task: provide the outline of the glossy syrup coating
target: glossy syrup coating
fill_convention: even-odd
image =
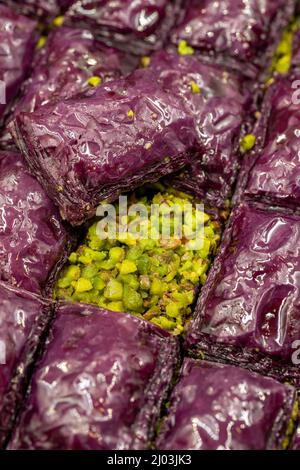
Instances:
[[[37,24],[30,19],[16,13],[12,10],[4,5],[0,4],[0,80],[5,84],[5,95],[1,96],[0,113],[0,118],[1,124],[9,110],[13,99],[17,96],[20,86],[25,78],[30,68],[34,53],[34,50],[37,39]],[[6,104],[2,104],[4,96]]]
[[[276,81],[267,92],[263,106],[263,114],[261,120],[265,121],[267,115],[267,128],[262,123],[260,132],[265,132],[262,149],[259,153],[249,174],[246,189],[247,197],[273,204],[278,204],[287,207],[297,208],[300,201],[299,162],[300,140],[300,126],[299,93],[300,75],[296,73]]]
[[[207,0],[188,0],[185,15],[171,34],[172,42],[176,45],[185,40],[189,45],[205,54],[209,54],[232,67],[240,69],[242,73],[256,78],[258,73],[262,68],[267,67],[268,60],[271,58],[281,34],[294,12],[296,2],[292,0],[219,0],[215,1]]]
[[[70,234],[63,223],[58,210],[37,181],[29,172],[25,162],[19,152],[0,152],[0,198],[1,212],[0,235],[0,279],[14,285],[35,293],[41,293],[44,289],[51,273],[57,264],[63,263],[63,258],[67,253],[71,238]]]
[[[300,378],[299,368],[294,362],[294,343],[300,337],[300,298],[298,285],[300,232],[300,221],[299,217],[274,211],[266,211],[244,203],[235,209],[231,219],[231,225],[225,236],[225,241],[216,260],[196,309],[195,317],[190,326],[187,341],[187,347],[195,351],[202,350],[211,357],[217,357],[219,361],[229,361],[259,371],[264,374],[270,375],[299,384]]]
[[[22,97],[19,101],[15,110],[14,117],[21,112],[31,112],[43,105],[86,92],[92,91],[96,85],[130,73],[138,64],[137,59],[133,59],[126,54],[115,49],[106,46],[95,38],[91,31],[75,28],[61,27],[51,31],[44,46],[39,51],[36,58],[33,72],[22,88]]]
[[[228,71],[222,66],[205,64],[195,57],[160,52],[154,55],[151,59],[150,69],[155,71],[156,77],[165,91],[176,96],[182,101],[187,110],[194,118],[199,144],[199,153],[191,166],[175,177],[171,177],[170,184],[195,195],[208,202],[212,207],[226,207],[226,199],[230,197],[233,183],[239,166],[239,142],[242,125],[250,113],[251,107],[251,100],[249,88],[240,74]]]
[[[295,71],[299,70],[300,66],[300,29],[298,28],[295,32],[293,40],[292,57],[291,63],[292,71],[294,70]],[[300,12],[299,6],[298,4],[298,16]]]
[[[54,290],[56,298],[96,305],[113,311],[126,312],[139,316],[177,335],[182,334],[185,325],[191,317],[200,287],[205,283],[210,266],[220,240],[220,225],[195,205],[190,214],[191,226],[195,227],[200,220],[199,232],[193,236],[189,230],[183,230],[181,235],[170,233],[170,237],[164,238],[163,231],[167,221],[162,214],[175,212],[176,208],[182,210],[193,203],[193,198],[175,190],[160,188],[152,196],[133,193],[129,196],[128,207],[139,204],[146,208],[149,215],[149,222],[143,238],[137,239],[130,232],[126,234],[120,232],[121,217],[118,205],[115,206],[118,225],[115,237],[105,240],[99,236],[98,225],[101,219],[97,219],[89,228],[84,239],[75,252],[69,256],[69,262],[62,271]],[[140,216],[130,216],[131,226],[139,222]],[[150,213],[155,204],[159,206],[159,214]],[[154,227],[158,227],[156,237],[152,237]]]
[[[158,449],[163,450],[255,450],[280,449],[286,444],[286,436],[289,432],[291,423],[297,417],[296,390],[290,386],[237,367],[189,359],[185,359],[180,378],[172,393],[167,417],[163,423],[156,444]]]
[[[143,449],[149,445],[160,410],[161,403],[169,386],[178,357],[177,342],[172,336],[155,326],[138,318],[120,313],[115,313],[82,304],[66,304],[59,307],[52,335],[52,339],[44,356],[35,372],[30,396],[10,447],[16,449],[126,450]]]
[[[43,330],[43,326],[47,320],[50,307],[50,304],[46,301],[25,291],[11,287],[7,283],[0,282],[0,357],[0,446],[4,440],[11,426],[13,417],[23,397],[24,389],[26,385],[28,377],[28,370],[33,361],[33,356],[41,338],[41,333]]]
[[[107,43],[112,44],[138,55],[146,54],[154,50],[160,49],[163,45],[171,28],[175,23],[180,6],[182,0],[138,0],[134,1],[128,0],[81,0],[74,3],[69,9],[65,17],[66,24],[70,24],[75,26],[79,25],[91,29],[98,36],[104,39]]]
[[[192,118],[176,97],[166,93],[158,84],[153,74],[147,70],[139,70],[125,79],[116,80],[98,87],[91,96],[77,97],[54,104],[42,107],[33,113],[21,113],[13,122],[10,128],[17,143],[24,153],[30,167],[60,208],[62,216],[73,224],[78,225],[95,214],[97,205],[105,199],[114,200],[122,193],[134,189],[144,183],[156,181],[191,162],[191,149],[198,144]]]

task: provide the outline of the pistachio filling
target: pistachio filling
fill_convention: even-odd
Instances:
[[[129,203],[142,204],[147,208],[149,224],[147,231],[148,236],[144,238],[133,238],[130,232],[125,234],[119,233],[114,240],[100,238],[97,233],[98,218],[89,228],[85,240],[74,253],[70,255],[68,264],[62,272],[55,289],[55,297],[68,300],[93,304],[110,310],[130,313],[144,318],[176,334],[182,333],[185,324],[191,315],[198,287],[205,282],[212,257],[216,250],[220,237],[220,225],[198,207],[191,205],[191,197],[178,191],[163,188],[163,190],[137,198],[136,194],[131,195]],[[163,237],[164,213],[172,213],[175,207],[185,208],[187,203],[191,208],[189,226],[194,228],[198,216],[202,221],[201,242],[199,246],[186,233],[180,238],[174,236],[175,217],[170,219],[173,232],[169,238]],[[151,209],[153,204],[165,208],[154,215]],[[156,238],[150,230],[153,225],[160,228]],[[136,222],[139,216],[127,216],[127,222]],[[115,205],[118,223],[121,223],[118,205]]]

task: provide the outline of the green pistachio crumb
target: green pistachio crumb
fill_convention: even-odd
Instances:
[[[108,299],[113,301],[118,300],[122,300],[123,296],[123,287],[122,283],[114,279],[111,279],[108,283],[106,288],[104,292],[104,296]]]
[[[120,267],[120,274],[128,274],[133,273],[137,271],[137,267],[134,261],[133,261],[126,259],[122,262],[122,263]]]
[[[46,43],[47,39],[47,37],[45,36],[41,36],[38,41],[36,47],[38,49],[40,49],[44,47]]]
[[[196,94],[200,94],[201,92],[200,88],[195,81],[192,81],[190,85],[191,85],[191,87],[192,93]]]
[[[61,27],[63,25],[64,21],[64,16],[60,15],[62,16],[57,16],[53,21],[53,26],[57,27]]]
[[[299,420],[300,417],[299,412],[299,404],[297,400],[296,398],[296,400],[293,407],[284,438],[281,445],[282,449],[284,450],[288,449],[289,445],[290,445],[291,439],[294,433],[296,425]]]

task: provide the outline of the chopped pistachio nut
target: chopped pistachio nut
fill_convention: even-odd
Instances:
[[[127,113],[128,117],[133,120],[134,118],[134,111],[133,110],[129,110]]]
[[[45,36],[41,36],[38,41],[36,47],[38,48],[36,49],[40,49],[43,48],[46,43],[47,39],[47,37]]]
[[[178,191],[161,187],[157,184],[152,192],[143,196],[132,194],[128,204],[140,202],[146,206],[149,215],[148,236],[134,239],[129,235],[119,234],[115,240],[101,240],[97,234],[97,219],[89,228],[83,244],[69,256],[69,264],[63,271],[55,289],[55,297],[92,304],[114,311],[130,313],[144,318],[178,335],[183,332],[185,323],[189,320],[198,287],[205,282],[212,256],[215,252],[220,239],[219,224],[209,215],[194,207],[189,216],[191,224],[196,224],[196,218],[200,215],[205,227],[201,233],[202,244],[194,249],[186,232],[182,238],[175,237],[165,238],[161,237],[165,214],[172,213],[174,206],[183,208],[192,201],[190,196]],[[150,231],[152,226],[159,227],[159,237],[150,238]],[[158,205],[163,211],[152,213],[151,208],[152,204]],[[116,204],[118,223],[125,222],[119,212],[119,208]],[[136,216],[127,216],[126,223],[136,222]],[[171,221],[171,232],[175,226],[175,217]]]
[[[99,86],[102,82],[102,81],[101,77],[97,76],[93,76],[88,79],[88,84],[94,87],[95,87]]]
[[[299,411],[299,404],[297,400],[296,400],[294,404],[293,408],[288,424],[284,439],[283,440],[281,446],[283,450],[287,450],[289,446],[297,424],[299,420],[300,416]]]
[[[245,153],[251,150],[255,146],[256,140],[256,136],[252,134],[248,134],[243,137],[240,143],[240,149],[242,153]]]
[[[194,49],[190,46],[188,45],[187,41],[183,40],[179,42],[178,49],[178,54],[181,55],[193,55],[194,53]]]
[[[62,16],[57,16],[53,21],[53,26],[58,27],[62,26],[64,22],[64,16],[60,15]]]
[[[200,87],[199,87],[195,81],[192,81],[191,83],[191,87],[192,93],[196,94],[199,93],[197,94],[201,93]]]
[[[148,56],[143,56],[141,59],[141,64],[143,68],[147,68],[150,64],[151,62],[151,58]]]

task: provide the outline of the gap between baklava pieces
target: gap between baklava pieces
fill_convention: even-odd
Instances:
[[[177,335],[183,333],[186,324],[192,316],[194,306],[201,286],[205,283],[210,266],[219,245],[223,222],[191,196],[158,183],[149,187],[145,187],[119,199],[114,205],[103,204],[98,208],[103,212],[87,226],[86,236],[76,251],[72,253],[56,284],[54,298],[96,305],[113,311],[130,313],[147,320]]]

